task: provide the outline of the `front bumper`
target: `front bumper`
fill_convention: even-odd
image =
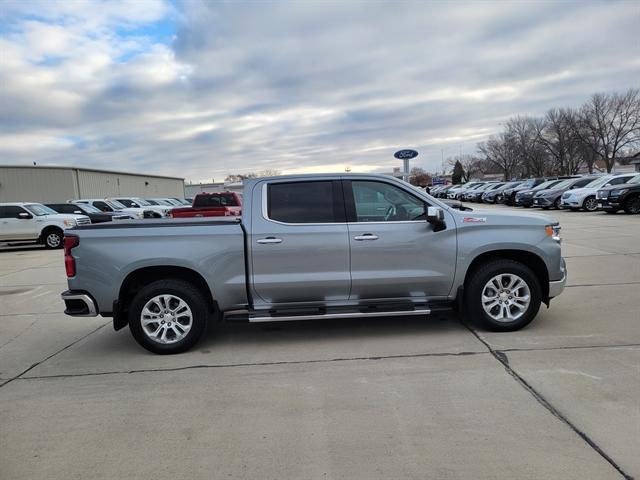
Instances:
[[[622,207],[621,203],[618,200],[618,198],[611,198],[606,199],[597,199],[598,209],[605,210],[614,210],[616,211],[621,209]]]
[[[564,259],[562,259],[562,263],[561,270],[563,275],[561,279],[556,281],[549,281],[549,293],[548,295],[549,299],[553,298],[561,294],[566,286],[567,278],[567,272],[566,263]]]
[[[538,197],[533,199],[533,206],[536,207],[545,207],[553,205],[553,201],[552,200],[545,197]]]

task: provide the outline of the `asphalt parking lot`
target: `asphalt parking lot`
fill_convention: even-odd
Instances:
[[[499,334],[472,330],[454,316],[271,324],[235,324],[218,326],[191,352],[175,356],[156,356],[138,347],[127,330],[114,333],[109,319],[65,317],[58,294],[66,288],[61,252],[30,248],[0,248],[0,468],[2,479],[176,479],[249,478],[270,479],[529,478],[598,479],[640,477],[640,216],[550,212],[562,223],[563,248],[569,271],[568,288],[526,330]]]

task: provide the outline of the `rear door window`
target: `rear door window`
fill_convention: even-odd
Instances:
[[[342,195],[340,183],[331,181],[310,181],[304,182],[272,183],[267,186],[267,211],[269,219],[285,223],[295,224],[316,223],[327,223],[344,222],[344,208],[340,199]]]

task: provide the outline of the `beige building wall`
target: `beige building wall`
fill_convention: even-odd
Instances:
[[[116,196],[157,197],[184,197],[184,179],[176,178],[103,171],[79,169],[68,167],[26,167],[0,166],[0,202],[26,202],[30,201],[44,203],[65,202],[70,199],[87,198],[102,198]]]

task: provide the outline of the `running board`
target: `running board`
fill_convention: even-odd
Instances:
[[[352,312],[334,313],[314,314],[286,315],[249,316],[249,322],[253,323],[264,322],[285,321],[306,320],[329,319],[335,319],[373,317],[413,316],[416,315],[430,315],[431,309],[417,309],[415,310],[400,310],[386,311],[364,312]]]

